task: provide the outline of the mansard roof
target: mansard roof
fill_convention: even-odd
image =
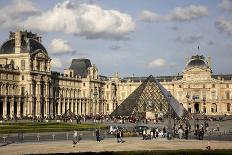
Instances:
[[[92,66],[91,63],[89,59],[72,59],[72,62],[69,69],[75,70],[74,71],[74,75],[77,75],[83,77],[81,78],[85,78],[87,77],[88,69],[88,68]]]

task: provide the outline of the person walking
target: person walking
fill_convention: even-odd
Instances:
[[[119,130],[117,130],[116,133],[117,143],[122,143],[121,135]]]
[[[143,140],[146,140],[146,129],[144,129],[142,133],[143,135]]]
[[[97,128],[96,133],[96,141],[100,142],[101,141],[100,138],[100,132]]]
[[[163,131],[163,136],[165,139],[166,135],[166,128],[164,126]]]
[[[76,130],[75,129],[73,136],[73,147],[75,147],[78,142],[78,134]]]
[[[179,139],[182,139],[183,131],[183,129],[181,128],[178,129]]]

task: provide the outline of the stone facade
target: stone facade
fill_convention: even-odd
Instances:
[[[0,113],[1,117],[6,118],[21,117],[25,116],[32,117],[45,117],[61,115],[66,111],[69,110],[75,114],[109,114],[131,93],[139,86],[146,77],[130,77],[120,78],[117,73],[112,77],[99,76],[97,67],[91,64],[90,60],[86,59],[73,59],[69,68],[64,70],[64,73],[55,72],[51,71],[50,58],[46,50],[41,42],[41,37],[33,33],[25,31],[18,31],[16,32],[10,32],[9,40],[3,43],[0,49]],[[232,75],[212,75],[212,72],[209,59],[207,60],[202,56],[193,56],[187,63],[182,76],[172,76],[156,77],[166,89],[172,93],[184,107],[193,113],[205,113],[209,115],[231,114],[232,94]]]
[[[206,59],[202,56],[197,55],[192,57],[186,61],[186,66],[184,70],[182,75],[174,76],[170,76],[156,77],[157,80],[186,108],[189,112],[194,113],[199,113],[209,115],[225,115],[223,114],[232,115],[232,75],[213,75],[212,72],[210,58]],[[118,98],[119,104],[132,92],[137,88],[146,77],[130,77],[130,78],[122,78],[118,84]]]

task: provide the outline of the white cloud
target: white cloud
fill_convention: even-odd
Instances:
[[[232,11],[232,0],[222,0],[222,3],[221,1],[220,6],[223,10],[228,11]]]
[[[42,14],[29,17],[24,23],[25,27],[30,29],[48,32],[54,31],[67,33],[68,34],[73,34],[83,36],[89,39],[101,38],[102,39],[119,39],[126,38],[127,34],[135,30],[135,24],[132,20],[131,16],[127,14],[120,12],[116,10],[103,10],[100,6],[93,4],[75,4],[68,0],[57,4],[53,9],[43,12]]]
[[[232,35],[232,21],[231,20],[227,20],[222,17],[220,17],[220,19],[219,17],[215,23],[216,28],[217,28],[221,31],[225,32],[230,35]]]
[[[61,68],[62,67],[62,63],[60,59],[56,58],[52,58],[51,62],[51,66],[57,68]]]
[[[27,0],[23,0],[17,1],[19,0],[13,0],[11,3],[2,7],[0,7],[0,29],[9,29],[17,27],[21,27],[24,26],[20,24],[22,20],[23,16],[35,14],[38,14],[39,12],[39,10],[35,7],[31,1]]]
[[[67,40],[62,40],[64,39],[56,38],[58,39],[53,39],[50,44],[49,46],[51,50],[52,53],[59,54],[64,54],[69,53],[73,51]]]
[[[165,60],[161,58],[159,58],[154,60],[153,60],[149,63],[147,65],[148,68],[150,68],[163,67],[167,65],[167,64]]]
[[[189,6],[184,8],[180,7],[177,7],[168,14],[166,15],[159,15],[158,13],[152,12],[148,10],[145,10],[140,13],[139,18],[141,21],[148,22],[154,22],[171,21],[190,21],[196,19],[197,19],[203,16],[207,16],[209,14],[208,12],[208,8],[205,6],[201,6],[191,5]]]

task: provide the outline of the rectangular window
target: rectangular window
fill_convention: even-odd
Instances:
[[[230,92],[226,92],[226,99],[230,99]]]
[[[21,60],[21,70],[25,70],[25,60]]]
[[[227,112],[230,112],[230,103],[227,103]]]
[[[21,95],[24,96],[25,94],[25,88],[23,87],[21,87]]]
[[[107,104],[106,110],[109,111],[109,104]]]

